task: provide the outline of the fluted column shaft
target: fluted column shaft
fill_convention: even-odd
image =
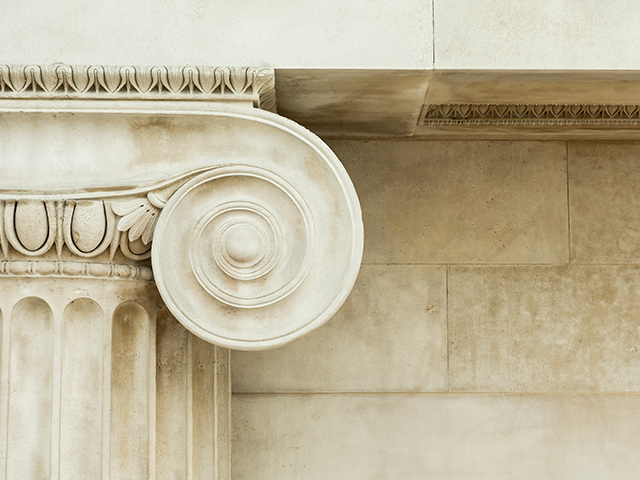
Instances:
[[[0,333],[0,477],[10,479],[64,479],[229,478],[229,351],[204,342],[186,331],[164,307],[153,282],[144,281],[84,278],[4,277],[0,279],[1,328]]]

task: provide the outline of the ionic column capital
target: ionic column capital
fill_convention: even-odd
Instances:
[[[0,275],[100,277],[150,281],[153,275],[162,298],[174,316],[195,335],[223,347],[252,350],[277,347],[301,336],[325,323],[346,299],[355,281],[362,256],[363,232],[360,208],[353,185],[339,160],[318,137],[290,120],[255,106],[274,110],[273,73],[270,69],[134,67],[0,66],[0,143],[8,175],[0,179],[0,248],[5,259],[0,263]],[[30,142],[37,147],[31,149],[21,147]]]

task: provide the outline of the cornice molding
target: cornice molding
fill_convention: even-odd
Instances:
[[[255,106],[272,112],[276,112],[275,77],[273,69],[248,67],[167,66],[133,66],[69,65],[58,63],[51,65],[0,65],[0,98],[39,99],[133,99],[192,100],[209,101],[233,99],[253,100]]]
[[[640,105],[570,104],[433,104],[423,106],[418,125],[423,126],[567,126],[640,126]]]

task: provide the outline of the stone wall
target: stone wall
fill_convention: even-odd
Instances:
[[[365,260],[353,293],[336,318],[304,339],[270,352],[232,352],[233,410],[233,479],[501,479],[636,478],[639,469],[640,335],[640,144],[617,142],[358,140],[328,139],[352,177],[362,203],[365,226]]]

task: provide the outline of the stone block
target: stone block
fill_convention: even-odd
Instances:
[[[561,142],[515,142],[485,141],[454,142],[406,140],[390,141],[329,140],[330,144],[349,172],[361,201],[365,230],[364,263],[566,263],[568,259],[568,235],[565,144]]]
[[[158,5],[154,0],[142,0],[135,3],[119,0],[106,4],[81,4],[77,2],[44,3],[37,8],[20,1],[10,0],[2,6],[5,26],[0,33],[0,56],[6,63],[50,63],[64,61],[73,64],[98,63],[115,65],[125,63],[137,65],[154,64],[181,65],[267,65],[284,68],[430,68],[433,62],[432,13],[431,3],[420,0],[402,0],[372,4],[367,0],[358,0],[346,3],[337,0],[305,2],[282,0],[250,1],[246,3],[196,1],[187,3]]]
[[[474,480],[604,479],[629,480],[636,479],[640,468],[640,438],[637,434],[640,424],[637,413],[640,395],[584,395],[432,394],[388,395],[236,395],[233,400],[234,424],[232,472],[234,479],[276,478],[280,480],[318,479],[381,480],[413,479]]]
[[[637,300],[640,296],[640,268],[631,266],[588,266],[548,267],[536,266],[472,267],[452,266],[449,271],[448,283],[449,299],[449,383],[451,391],[484,392],[587,391],[640,391],[640,306]]]
[[[444,267],[428,266],[392,266],[364,265],[351,295],[336,316],[320,329],[297,341],[274,350],[255,352],[232,351],[233,392],[420,391],[446,391],[446,272]]]
[[[635,19],[640,15],[640,4],[631,0],[616,0],[605,2],[594,0],[543,0],[535,2],[525,2],[486,0],[462,0],[454,2],[443,0],[434,0],[434,23],[435,63],[437,69],[528,69],[535,70],[552,69],[577,70],[598,69],[638,69],[640,64],[636,46],[640,38]]]
[[[319,135],[413,135],[433,70],[329,69],[278,69],[276,73],[276,90],[278,113],[292,119]]]
[[[580,263],[640,263],[640,142],[569,142],[569,184],[571,231],[571,260]]]

